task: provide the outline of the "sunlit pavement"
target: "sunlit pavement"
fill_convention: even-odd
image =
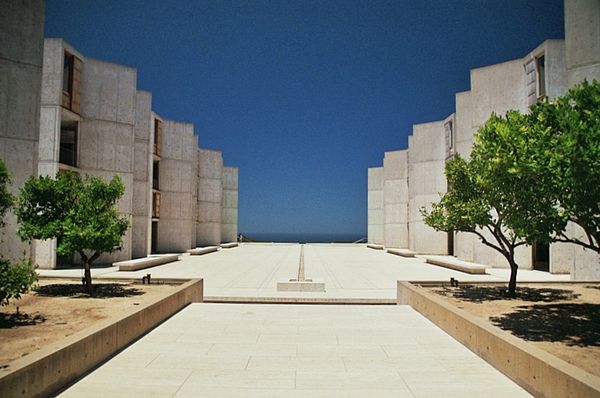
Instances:
[[[277,292],[277,282],[286,281],[297,277],[300,252],[300,244],[243,244],[238,247],[200,256],[183,255],[180,261],[133,272],[120,272],[114,267],[93,269],[93,275],[97,277],[118,278],[140,278],[149,273],[155,278],[204,278],[204,296],[233,297],[298,297],[396,299],[396,280],[431,281],[448,281],[452,277],[461,281],[508,281],[509,269],[487,268],[488,275],[472,275],[425,263],[422,258],[406,258],[367,248],[365,245],[311,244],[305,245],[304,253],[305,277],[325,282],[325,292],[315,293]],[[542,271],[519,270],[518,277],[519,281],[560,281],[569,280],[569,275],[553,275]],[[81,269],[65,270],[40,270],[40,275],[65,276],[81,276]]]
[[[408,306],[213,304],[192,304],[64,392],[61,397],[343,397],[515,397],[529,396],[525,391]]]

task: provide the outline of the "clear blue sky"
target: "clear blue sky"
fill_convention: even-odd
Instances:
[[[384,151],[406,148],[412,124],[442,119],[454,111],[454,92],[469,90],[469,69],[523,56],[547,38],[564,38],[562,0],[487,0],[363,1],[343,0],[221,1],[154,0],[148,1],[46,0],[46,37],[62,37],[85,55],[138,68],[138,87],[153,92],[153,109],[165,118],[193,122],[202,147],[222,150],[227,165],[240,167],[239,200],[239,231],[245,233],[352,233],[367,235],[367,168],[380,165]]]

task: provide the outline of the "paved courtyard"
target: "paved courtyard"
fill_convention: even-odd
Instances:
[[[488,364],[409,307],[400,306],[282,305],[250,304],[205,304],[192,304],[64,392],[61,397],[308,397],[525,397],[527,393]]]
[[[505,397],[529,396],[526,392],[408,306],[384,305],[349,305],[231,304],[200,303],[190,305],[102,366],[63,392],[62,397],[100,396],[153,397],[231,396],[286,397],[459,397],[468,396]],[[453,277],[462,281],[480,280],[508,281],[508,269],[489,269],[487,275],[471,275],[427,264],[420,258],[403,258],[357,245],[311,244],[303,246],[305,277],[325,282],[327,291],[319,293],[277,292],[276,283],[298,277],[301,248],[299,244],[244,244],[239,247],[201,256],[183,255],[181,261],[134,272],[120,272],[114,267],[93,269],[95,278],[140,277],[150,272],[153,278],[204,278],[205,297],[287,297],[396,299],[396,280],[446,281]],[[520,270],[520,281],[553,280],[568,280],[569,275],[552,275],[544,272]],[[41,271],[42,275],[65,276],[80,276],[81,269]]]
[[[297,277],[301,246],[297,244],[243,244],[239,247],[199,256],[183,255],[181,261],[133,272],[120,272],[114,267],[93,269],[94,276],[111,277],[140,278],[148,273],[154,278],[185,278],[198,277],[204,279],[205,296],[254,297],[303,297],[396,299],[396,280],[447,281],[452,277],[462,281],[488,280],[493,281],[509,281],[509,270],[489,268],[486,275],[472,275],[424,263],[422,258],[406,258],[367,248],[363,245],[308,244],[304,246],[305,277],[325,281],[326,292],[317,293],[277,292],[277,282]],[[569,275],[553,275],[546,272],[526,270],[519,270],[518,277],[520,281],[557,280],[569,280]],[[66,270],[40,270],[41,275],[81,276],[81,269]]]

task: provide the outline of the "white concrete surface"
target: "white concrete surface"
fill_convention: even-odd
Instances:
[[[408,306],[356,306],[192,304],[64,392],[60,397],[196,397],[201,396],[280,397],[525,397],[529,394]]]
[[[127,277],[140,278],[150,272],[153,278],[184,278],[199,277],[204,278],[205,296],[258,297],[364,298],[396,299],[396,280],[433,281],[448,281],[452,277],[461,281],[508,281],[510,271],[506,269],[488,269],[486,275],[471,275],[425,263],[423,258],[407,258],[390,254],[383,251],[368,249],[366,245],[340,244],[305,244],[304,257],[305,277],[325,283],[326,292],[277,292],[277,282],[297,278],[300,250],[300,244],[244,244],[233,250],[222,250],[202,256],[182,255],[181,261],[132,272],[118,272],[115,267],[93,269],[94,277]],[[544,272],[519,269],[518,281],[550,281],[569,280],[569,275],[554,275]],[[41,275],[81,277],[81,269],[65,270],[38,270]]]

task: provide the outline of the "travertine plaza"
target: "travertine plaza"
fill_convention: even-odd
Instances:
[[[444,173],[445,162],[455,154],[468,158],[477,129],[494,113],[502,115],[511,109],[523,111],[544,96],[554,98],[564,94],[569,87],[584,80],[600,80],[600,41],[598,37],[600,22],[600,6],[597,1],[566,1],[565,2],[565,40],[546,40],[522,58],[474,69],[470,73],[470,90],[455,94],[456,111],[443,120],[414,125],[407,149],[385,152],[382,167],[368,168],[368,242],[394,248],[406,248],[421,254],[453,255],[460,259],[493,267],[509,267],[505,259],[496,251],[480,243],[479,238],[472,234],[437,232],[424,224],[420,209],[438,201],[448,187]],[[516,259],[521,268],[542,270],[554,273],[569,273],[574,280],[600,280],[600,258],[590,250],[586,251],[572,244],[556,243],[549,245],[542,244],[517,248]],[[572,234],[584,233],[571,224],[568,231]]]

